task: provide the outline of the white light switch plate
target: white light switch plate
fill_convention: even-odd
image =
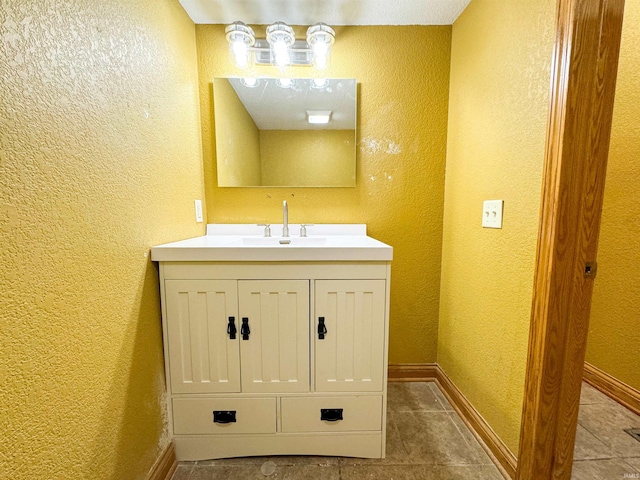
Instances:
[[[502,229],[503,200],[488,200],[483,202],[482,223],[482,227],[489,228]]]
[[[202,223],[203,221],[202,201],[200,200],[195,200],[195,210],[196,222],[198,223]]]

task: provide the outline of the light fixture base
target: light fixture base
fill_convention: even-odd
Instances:
[[[298,40],[295,41],[290,49],[289,60],[290,65],[297,66],[311,66],[313,63],[312,53],[306,41]],[[267,40],[257,39],[253,47],[253,62],[257,65],[272,65],[269,42],[268,44]]]

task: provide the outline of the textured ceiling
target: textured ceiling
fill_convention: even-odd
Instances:
[[[253,88],[243,86],[240,79],[228,78],[229,81],[252,118],[259,130],[355,130],[356,120],[356,79],[333,79],[328,81],[328,85],[323,88],[312,88],[310,79],[294,79],[294,84],[289,88],[278,87],[275,79],[262,78],[258,80],[259,84]],[[306,111],[332,111],[331,123],[325,125],[312,125],[307,122]]]
[[[322,22],[332,25],[448,25],[453,23],[471,0],[179,0],[183,7],[195,23],[214,24],[227,24],[238,20],[250,24],[269,24],[280,21],[293,25],[307,25]]]

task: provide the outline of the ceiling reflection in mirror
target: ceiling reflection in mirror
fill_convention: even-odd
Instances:
[[[214,118],[218,187],[354,187],[356,171],[356,95],[357,87],[355,79],[291,79],[261,78],[255,79],[215,78],[213,83],[214,93]]]

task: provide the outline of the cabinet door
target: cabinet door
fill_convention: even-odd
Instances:
[[[315,284],[315,381],[316,391],[322,392],[351,391],[382,391],[384,374],[385,280],[317,280]],[[325,334],[318,333],[326,330]]]
[[[249,326],[250,332],[247,337],[240,335],[240,345],[242,368],[242,392],[264,393],[309,392],[309,280],[247,280],[238,282],[239,307],[241,324],[245,323]]]
[[[240,392],[239,335],[237,308],[237,282],[233,280],[165,280],[167,319],[168,351],[171,387],[172,393],[197,393]],[[228,332],[230,316],[234,319],[234,324],[238,331],[234,340]]]

